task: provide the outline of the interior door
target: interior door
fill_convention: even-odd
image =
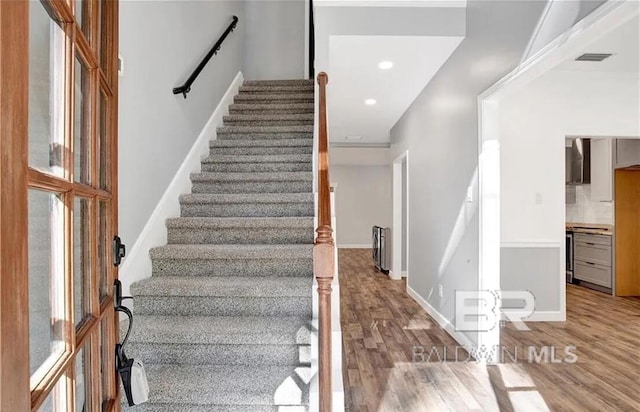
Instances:
[[[111,411],[120,409],[114,359],[116,332],[112,286],[118,270],[113,264],[112,241],[117,229],[117,65],[118,2],[110,0],[59,0],[25,1],[0,1],[0,189],[2,196],[0,203],[0,345],[0,411]]]

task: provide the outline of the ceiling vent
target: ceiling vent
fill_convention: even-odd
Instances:
[[[575,59],[577,61],[600,62],[611,56],[612,56],[612,54],[600,53],[586,53],[582,55]]]

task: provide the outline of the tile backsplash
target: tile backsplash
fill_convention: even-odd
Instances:
[[[613,217],[613,202],[593,201],[591,197],[591,185],[576,185],[567,190],[575,190],[575,203],[566,203],[566,222],[586,223],[609,224],[614,224]]]

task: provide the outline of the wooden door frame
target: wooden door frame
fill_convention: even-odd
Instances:
[[[23,275],[28,272],[27,243],[27,193],[24,189],[27,185],[28,93],[27,81],[28,57],[28,25],[23,24],[28,18],[28,3],[21,1],[0,1],[0,79],[12,78],[13,81],[0,81],[0,295],[0,411],[27,411],[31,409],[30,390],[29,352],[23,348],[29,341],[28,316],[29,311],[27,278]],[[19,159],[14,158],[15,153],[24,153]]]
[[[95,116],[90,122],[95,138],[90,148],[91,167],[89,171],[96,187],[65,182],[73,171],[70,166],[74,160],[65,161],[66,176],[58,178],[29,168],[28,158],[29,78],[29,1],[0,1],[0,126],[0,392],[0,410],[23,412],[39,407],[51,389],[51,385],[45,386],[43,391],[32,394],[30,386],[29,333],[28,187],[64,191],[67,201],[73,204],[76,195],[94,199],[96,212],[99,200],[104,199],[111,205],[107,237],[117,233],[118,179],[117,169],[118,31],[118,0],[85,0],[88,13],[82,19],[107,29],[110,37],[103,39],[94,30],[89,38],[76,34],[80,27],[73,24],[72,2],[61,0],[45,0],[46,7],[54,10],[67,35],[74,38],[76,52],[96,77],[91,77],[91,110],[96,111],[103,88],[108,92],[106,121],[107,135],[101,135],[109,150],[108,189],[100,189],[97,165],[97,140],[99,124],[94,124]],[[88,407],[92,410],[103,408],[107,411],[120,411],[119,392],[115,368],[114,346],[105,344],[100,354],[97,336],[102,335],[103,342],[110,343],[116,341],[118,330],[118,317],[109,309],[113,307],[112,281],[117,277],[117,269],[107,262],[107,297],[94,303],[92,309],[99,316],[91,319],[78,329],[75,340],[64,339],[72,349],[90,344],[90,351],[85,353],[85,362],[91,363],[91,371],[98,373],[100,366],[97,354],[104,360],[103,369],[104,380],[93,379],[92,393],[106,393],[110,401],[104,405],[97,397]],[[76,365],[69,354],[50,375],[52,382],[66,374],[74,376]],[[73,297],[71,271],[67,264],[65,271],[68,302]],[[72,244],[70,214],[68,210],[65,214],[67,244]],[[98,260],[96,234],[91,246],[94,262]],[[69,139],[69,119],[65,117],[65,143],[72,145]],[[99,276],[94,269],[91,280],[94,288],[99,286]],[[73,108],[73,96],[66,92],[65,106]],[[90,212],[91,226],[98,230],[96,213]],[[66,47],[66,59],[75,62],[72,48]],[[72,395],[76,388],[69,384],[66,391]],[[100,51],[92,52],[91,46],[101,44]],[[102,8],[102,19],[98,20],[98,7]],[[65,258],[69,263],[71,251],[67,250]],[[68,72],[64,74],[68,82],[71,76]],[[71,305],[66,309],[69,320]],[[74,87],[72,81],[65,89]],[[106,250],[110,250],[110,244],[105,244]],[[106,323],[102,332],[103,319]]]

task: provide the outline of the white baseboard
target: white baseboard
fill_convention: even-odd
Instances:
[[[533,311],[535,312],[527,317],[526,318],[524,314],[520,316],[525,323],[530,322],[562,322],[566,321],[566,314],[561,311]],[[503,314],[502,319],[506,319]]]
[[[164,245],[167,241],[167,231],[165,223],[167,218],[176,217],[180,215],[179,195],[191,192],[191,186],[190,173],[200,171],[202,157],[207,157],[209,150],[209,141],[217,139],[217,126],[222,125],[223,116],[227,114],[228,109],[244,80],[242,72],[239,71],[204,127],[149,218],[140,234],[124,259],[119,271],[119,277],[122,282],[124,295],[128,295],[130,286],[134,282],[151,276],[152,268],[149,253],[150,248]]]
[[[519,241],[501,242],[500,247],[503,248],[558,248],[562,247],[563,243],[555,240],[522,240],[524,241]]]
[[[406,271],[402,271],[401,274],[401,276],[406,278],[408,276],[408,272]]]
[[[344,248],[363,249],[371,249],[373,245],[369,244],[340,244],[337,246],[340,250],[340,248]]]
[[[452,323],[447,319],[438,311],[425,300],[414,290],[407,284],[407,293],[431,316],[450,336],[470,353],[476,351],[477,347],[467,336],[460,332],[456,331]]]

